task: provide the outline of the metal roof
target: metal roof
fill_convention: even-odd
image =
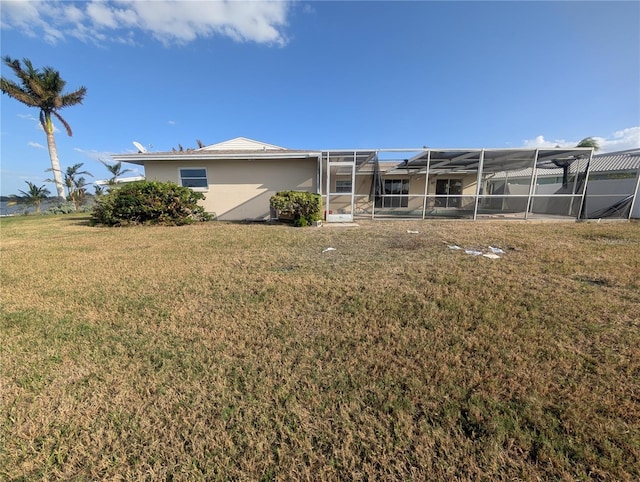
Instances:
[[[496,173],[504,171],[523,170],[529,168],[537,158],[537,168],[555,167],[556,163],[563,163],[572,164],[582,159],[588,159],[592,153],[592,148],[562,148],[540,149],[520,148],[522,149],[427,149],[404,163],[397,166],[397,170],[404,169],[414,172],[424,170],[428,167],[429,172],[435,174],[449,174],[477,172],[481,162],[483,173]]]
[[[591,164],[591,171],[616,171],[635,170],[640,169],[640,149],[632,149],[630,150],[620,151],[603,154],[594,155]]]
[[[635,171],[640,170],[640,149],[632,149],[630,150],[620,151],[595,155],[592,158],[589,169],[590,173],[594,173],[630,171]],[[532,168],[508,171],[508,177],[506,171],[498,172],[495,174],[494,179],[505,178],[530,177],[532,174]],[[563,168],[539,169],[537,175],[550,177],[563,175]],[[570,173],[578,170],[583,172],[586,167],[586,161],[582,160],[570,167]]]

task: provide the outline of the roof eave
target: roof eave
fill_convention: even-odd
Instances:
[[[321,152],[308,151],[304,152],[276,151],[233,153],[217,153],[213,151],[206,152],[172,153],[117,154],[112,156],[113,160],[117,162],[125,162],[140,165],[144,165],[145,162],[156,161],[195,161],[218,160],[273,160],[296,159],[309,159],[321,157]]]

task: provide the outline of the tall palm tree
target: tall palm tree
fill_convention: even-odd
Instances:
[[[72,137],[72,131],[70,126],[67,122],[59,113],[60,109],[82,103],[87,90],[84,86],[70,93],[63,93],[66,82],[60,77],[60,73],[51,67],[45,67],[40,70],[33,67],[29,59],[23,59],[24,69],[19,60],[4,55],[1,60],[15,73],[21,84],[2,77],[0,79],[0,88],[3,93],[30,107],[34,107],[40,110],[39,119],[47,138],[47,143],[58,197],[64,198],[64,188],[54,135],[54,129],[52,121],[52,114],[64,125],[68,135]]]
[[[40,208],[42,201],[48,197],[51,192],[43,185],[39,187],[29,181],[25,181],[28,185],[28,191],[18,190],[22,195],[22,200],[26,203],[34,206],[37,214],[40,212]]]
[[[110,164],[106,162],[101,160],[100,162],[105,166],[112,175],[112,179],[109,179],[108,184],[112,186],[117,184],[118,178],[124,174],[131,171],[131,169],[122,169],[122,162],[118,162],[114,164]]]

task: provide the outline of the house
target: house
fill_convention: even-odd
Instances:
[[[640,148],[602,154],[593,156],[585,199],[585,210],[587,219],[611,217],[640,219]]]
[[[241,137],[216,144],[178,152],[143,152],[113,156],[114,160],[142,165],[148,180],[172,181],[205,193],[204,208],[222,220],[270,219],[269,198],[278,191],[291,190],[314,192],[322,195],[326,222],[351,221],[355,218],[466,218],[473,219],[504,217],[527,219],[542,216],[555,216],[577,219],[585,212],[585,192],[593,157],[591,148],[512,149],[364,149],[294,150]]]
[[[214,213],[220,220],[268,219],[270,215],[269,200],[277,191],[290,190],[317,192],[318,186],[317,167],[321,152],[293,150],[240,137],[218,144],[178,152],[125,154],[113,156],[113,160],[132,163],[144,166],[146,180],[171,181],[204,193],[206,199],[201,203],[207,212]]]
[[[588,177],[581,217],[587,219],[614,218],[628,219],[633,218],[640,219],[640,149],[629,150],[593,155],[588,167]],[[563,169],[551,164],[545,169],[539,169],[536,178],[536,192],[540,194],[549,194],[549,196],[535,200],[532,207],[532,212],[556,212],[561,209],[557,194],[568,191],[565,184],[573,182],[575,173],[571,173],[565,178]],[[519,186],[528,186],[531,175],[531,168],[526,170],[497,173],[490,181],[490,192],[516,192]],[[555,209],[550,205],[551,195],[555,195]],[[584,161],[579,165],[582,170],[586,167]],[[511,198],[510,203],[517,202]]]

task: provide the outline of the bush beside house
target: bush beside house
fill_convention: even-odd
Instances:
[[[203,194],[170,182],[144,181],[137,181],[112,189],[108,194],[99,196],[96,200],[91,216],[91,225],[119,226],[140,224],[183,225],[212,219],[197,202],[205,198]]]
[[[295,191],[280,191],[270,198],[270,207],[276,212],[279,219],[292,220],[295,226],[306,226],[310,225],[315,221],[321,220],[321,196],[315,193]]]

